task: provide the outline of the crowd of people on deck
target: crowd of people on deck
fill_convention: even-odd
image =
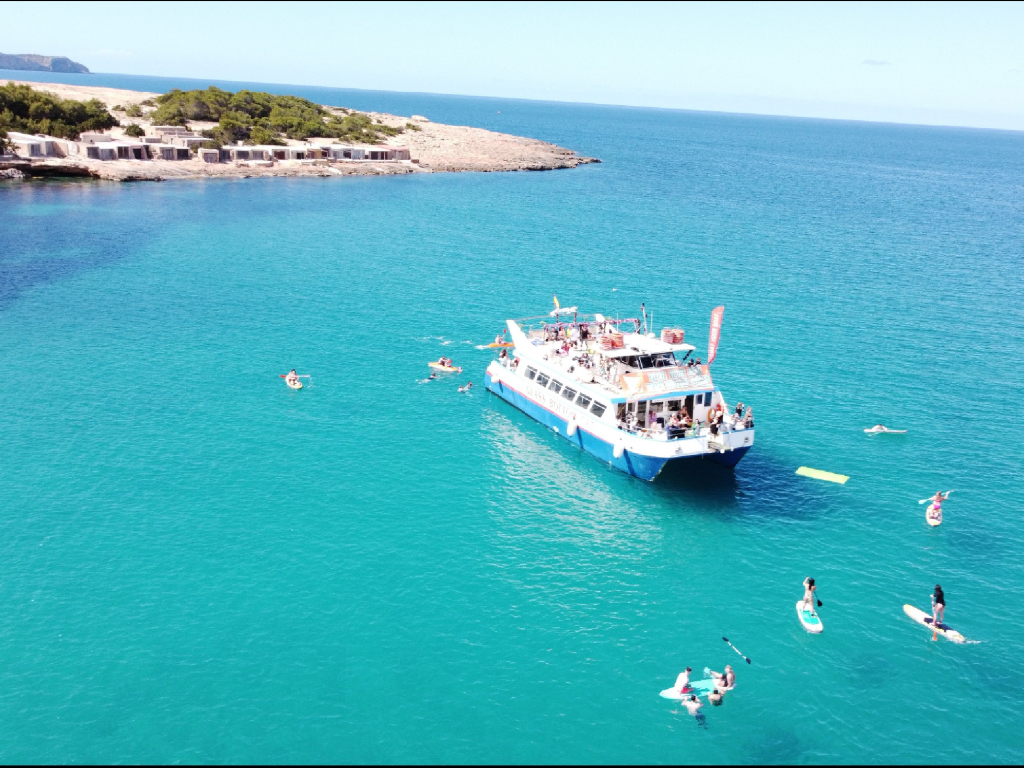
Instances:
[[[694,418],[688,409],[684,406],[673,412],[667,419],[652,407],[647,411],[646,424],[641,424],[638,415],[633,411],[627,411],[624,419],[620,420],[620,425],[630,431],[645,430],[649,433],[663,428],[670,439],[674,438],[697,436],[702,426],[706,424],[711,435],[716,437],[727,429],[734,431],[754,428],[753,409],[739,401],[731,414],[721,402],[709,409],[706,423]]]

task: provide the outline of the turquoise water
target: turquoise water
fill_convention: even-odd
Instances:
[[[604,159],[604,164],[551,173],[425,175],[401,178],[244,180],[147,184],[0,182],[0,356],[7,374],[0,401],[0,723],[0,760],[46,762],[1021,762],[1024,641],[1011,619],[1024,600],[1018,422],[1024,369],[1021,258],[1024,223],[1024,135],[1005,133],[312,89],[311,98],[534,135]],[[727,306],[715,382],[758,413],[757,445],[733,473],[703,464],[648,484],[612,471],[481,389],[459,396],[456,383],[482,384],[488,343],[506,318],[547,312],[552,297],[596,311],[634,314],[645,300],[658,326],[680,323],[700,346],[714,305]],[[707,708],[707,731],[659,694],[684,666],[718,668],[734,664],[739,683],[721,708]],[[947,621],[976,643],[936,642],[901,612],[905,601],[926,609],[936,581],[948,594]],[[825,634],[809,636],[793,610],[805,575],[817,577]],[[918,498],[954,487],[942,528],[927,528]],[[467,368],[461,377],[419,384],[441,353]],[[850,475],[845,487],[793,475],[801,464]],[[294,366],[313,377],[306,390],[290,392],[277,376]],[[93,84],[167,88],[151,79],[96,75]],[[879,421],[909,434],[873,437],[861,431]],[[747,666],[721,639],[724,634],[754,662]]]

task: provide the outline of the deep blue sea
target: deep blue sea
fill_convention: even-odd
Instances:
[[[0,181],[0,762],[155,762],[1018,763],[1024,760],[1024,638],[1016,620],[1024,604],[1021,415],[1024,386],[1024,134],[1018,133],[249,84],[347,107],[411,114],[549,140],[604,162],[558,172],[137,183]],[[547,313],[553,296],[589,311],[635,315],[644,300],[659,327],[678,324],[702,347],[712,307],[727,307],[714,379],[731,403],[741,398],[757,412],[757,444],[733,473],[703,462],[649,484],[613,471],[482,389],[486,349],[506,318]],[[721,707],[706,707],[707,729],[659,694],[684,669],[734,664],[738,682]],[[902,613],[904,602],[926,609],[936,582],[947,592],[946,620],[972,642],[938,641]],[[206,82],[114,75],[58,76],[61,81],[159,91]],[[824,634],[805,634],[794,611],[805,575],[818,579]],[[941,528],[928,528],[918,499],[953,487]],[[444,353],[466,368],[463,376],[426,383],[427,362]],[[843,486],[794,475],[802,464],[851,476]],[[295,367],[312,378],[301,392],[288,391],[278,376]],[[907,435],[864,435],[878,421]]]

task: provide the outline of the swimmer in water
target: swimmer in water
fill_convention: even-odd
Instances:
[[[703,704],[696,695],[691,695],[688,699],[684,700],[683,703],[689,714],[696,719],[699,727],[706,728],[706,720],[704,715],[700,711],[703,706]]]
[[[709,702],[714,706],[720,706],[725,695],[721,692],[716,687],[708,696]]]
[[[473,386],[471,381],[465,385],[458,388],[458,392],[469,392],[472,387]]]
[[[726,665],[725,667],[724,674],[712,671],[710,673],[712,678],[716,680],[718,687],[724,691],[730,690],[734,687],[735,681],[735,674],[731,665]]]

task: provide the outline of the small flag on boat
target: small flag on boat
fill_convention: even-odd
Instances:
[[[553,296],[554,302],[554,306],[556,310],[560,308],[559,302],[556,295]]]
[[[801,466],[796,470],[796,474],[841,484],[845,484],[850,477],[843,475]]]

